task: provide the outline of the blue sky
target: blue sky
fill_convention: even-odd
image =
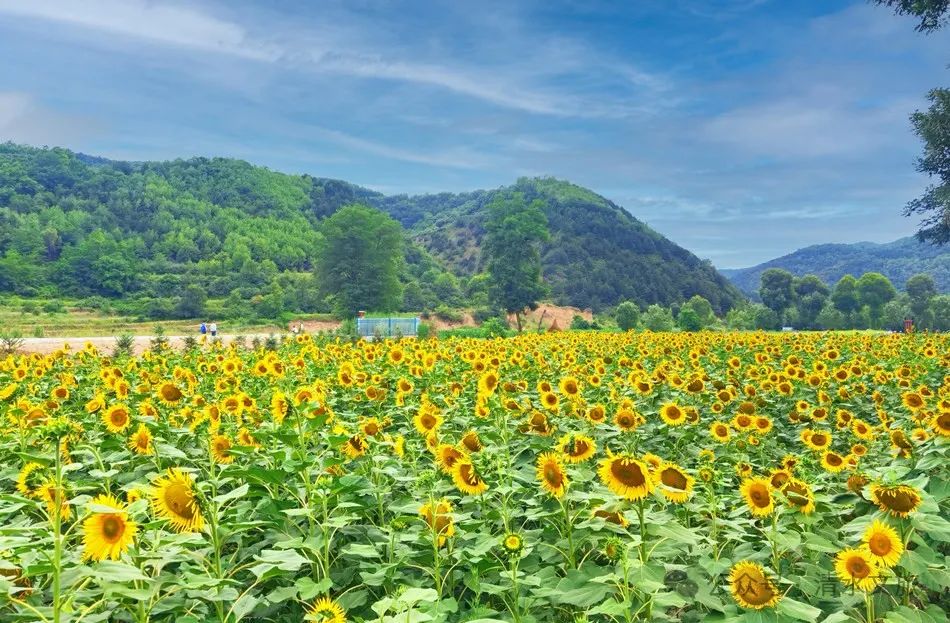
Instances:
[[[502,186],[521,176],[552,175],[584,185],[612,199],[668,237],[721,267],[744,267],[816,242],[888,241],[914,232],[915,221],[900,216],[901,207],[927,185],[913,165],[921,146],[909,127],[908,114],[924,106],[927,89],[946,84],[950,33],[915,34],[912,21],[860,0],[715,0],[410,2],[365,0],[331,2],[277,1],[0,0],[0,140],[64,146],[96,155],[135,160],[221,155],[241,158],[282,171],[340,178],[388,193],[458,191]]]

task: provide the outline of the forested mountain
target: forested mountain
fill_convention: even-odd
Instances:
[[[770,268],[781,268],[799,277],[808,274],[818,275],[826,284],[834,284],[845,274],[859,276],[867,272],[877,272],[883,274],[899,289],[903,289],[908,279],[915,274],[926,273],[932,276],[939,292],[950,293],[950,247],[941,247],[917,241],[915,237],[905,237],[890,243],[881,244],[868,242],[849,244],[823,244],[806,247],[789,254],[749,268],[720,270],[745,293],[754,294],[759,289],[761,273]]]
[[[57,148],[45,149],[0,143],[0,292],[146,300],[166,306],[188,288],[241,305],[249,302],[317,312],[326,306],[315,294],[313,265],[321,220],[345,204],[364,203],[387,212],[407,229],[409,239],[403,276],[406,310],[463,304],[478,296],[481,240],[485,206],[497,193],[517,189],[529,200],[541,199],[550,224],[551,240],[543,249],[544,277],[551,285],[555,302],[599,309],[629,298],[641,304],[673,304],[700,293],[720,312],[730,308],[742,295],[708,264],[650,229],[621,208],[588,190],[553,179],[523,179],[513,186],[492,191],[416,196],[387,196],[342,181],[278,173],[238,160],[219,158],[132,163],[92,157]]]

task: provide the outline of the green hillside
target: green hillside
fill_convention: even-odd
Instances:
[[[360,201],[389,213],[405,227],[410,238],[402,280],[406,286],[405,309],[465,304],[477,289],[477,281],[468,282],[480,269],[479,247],[485,206],[498,192],[515,189],[543,201],[553,237],[544,250],[544,273],[555,302],[599,309],[624,299],[669,305],[700,293],[722,312],[742,297],[714,268],[647,227],[621,208],[586,189],[551,179],[521,180],[509,189],[417,196],[386,196],[342,181],[279,173],[238,160],[218,158],[135,163],[106,160],[61,149],[40,149],[7,143],[0,145],[0,293],[47,296],[100,297],[166,307],[188,287],[199,288],[212,298],[226,298],[236,305],[251,302],[300,311],[324,311],[327,303],[315,297],[314,256],[321,220],[342,206]]]
[[[739,269],[725,269],[720,271],[745,293],[753,294],[759,289],[761,273],[770,268],[782,268],[797,276],[812,274],[819,276],[825,283],[833,284],[846,274],[859,276],[867,272],[878,272],[886,276],[899,289],[903,289],[907,279],[916,274],[926,273],[932,276],[939,291],[945,293],[950,292],[950,247],[940,247],[920,242],[911,236],[884,244],[865,242],[850,244],[825,244],[806,247],[789,254],[749,268]]]

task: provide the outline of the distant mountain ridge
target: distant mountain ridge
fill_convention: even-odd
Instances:
[[[803,248],[786,255],[748,268],[719,270],[743,292],[753,296],[758,290],[761,273],[770,268],[782,268],[796,275],[815,274],[832,286],[845,274],[851,274],[857,277],[866,272],[879,272],[889,278],[896,288],[903,289],[908,278],[919,273],[929,273],[934,279],[938,290],[943,293],[950,292],[950,246],[939,247],[919,242],[915,237],[905,237],[889,243],[862,242],[849,244],[820,244]]]
[[[711,265],[648,227],[621,207],[587,189],[555,178],[523,179],[500,189],[412,196],[389,196],[340,180],[285,174],[235,159],[205,158],[156,162],[118,161],[61,149],[0,144],[0,292],[171,299],[188,286],[198,287],[215,299],[230,295],[234,301],[270,295],[275,303],[305,288],[298,276],[312,272],[321,221],[346,204],[365,203],[386,212],[403,225],[410,239],[405,282],[417,296],[404,304],[414,311],[437,303],[458,304],[470,278],[484,269],[480,250],[487,205],[502,193],[522,192],[529,201],[539,200],[549,220],[551,239],[542,249],[543,273],[555,303],[599,310],[625,300],[671,306],[697,294],[705,297],[720,314],[742,300],[742,294]],[[294,307],[321,309],[322,301],[297,302]],[[458,286],[445,279],[447,271],[458,277]]]

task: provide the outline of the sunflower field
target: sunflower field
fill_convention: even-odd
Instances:
[[[569,332],[494,339],[347,341],[301,335],[260,349],[205,343],[180,353],[165,349],[115,359],[94,349],[8,356],[0,366],[0,622],[377,621],[381,623],[467,622],[793,621],[944,622],[950,597],[950,477],[946,452],[950,433],[950,337],[845,333],[624,333]]]

